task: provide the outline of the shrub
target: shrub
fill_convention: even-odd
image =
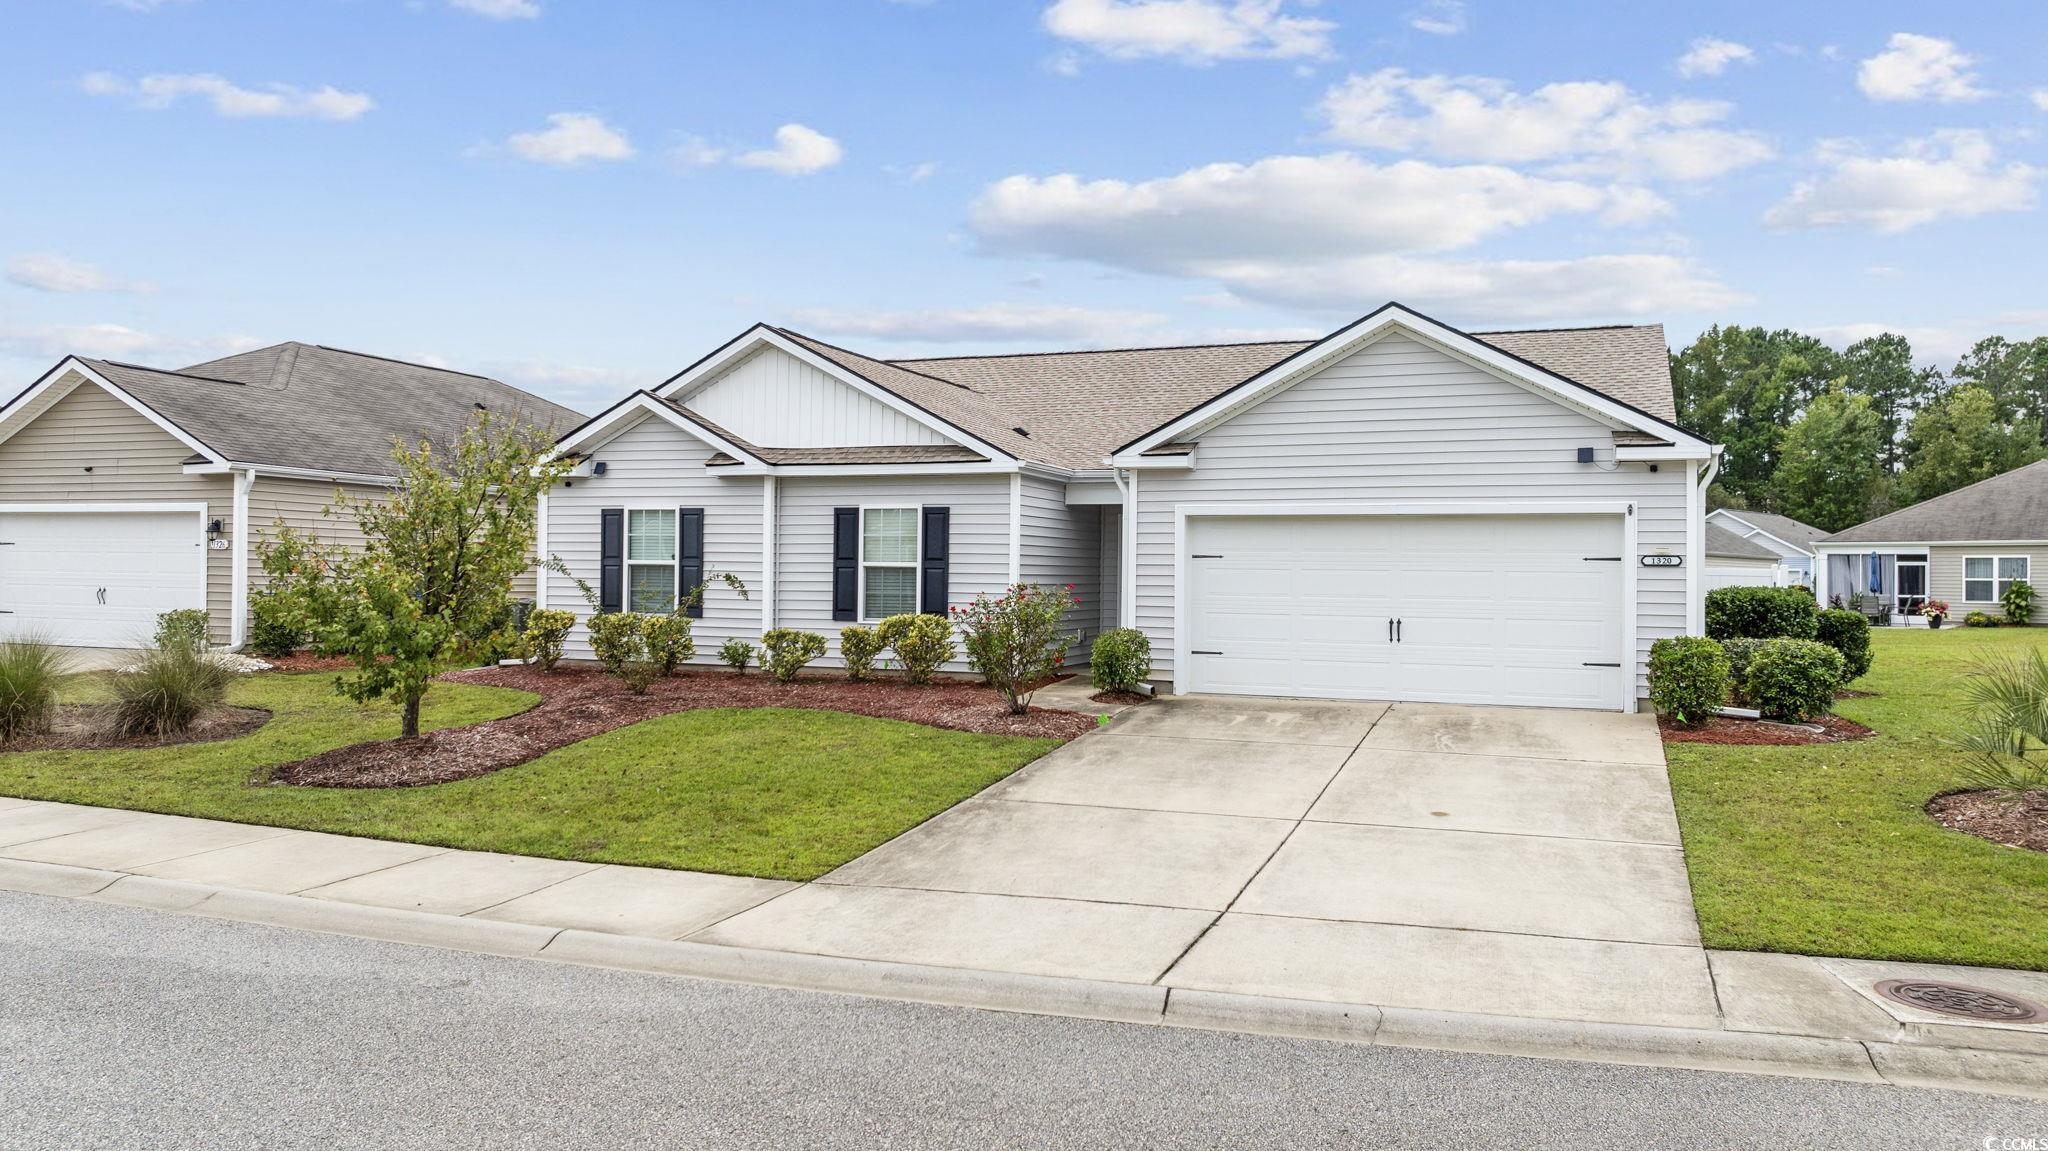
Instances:
[[[1719,641],[1729,661],[1729,685],[1732,697],[1747,701],[1746,680],[1748,668],[1757,650],[1768,641],[1754,638],[1731,638]]]
[[[204,648],[208,642],[209,614],[201,609],[180,609],[158,614],[155,638],[156,646],[162,647],[176,645]]]
[[[985,683],[1001,693],[1011,714],[1025,714],[1033,686],[1056,672],[1063,662],[1068,640],[1061,630],[1067,611],[1078,603],[1071,584],[1056,588],[1033,584],[1014,584],[1000,598],[978,593],[972,603],[952,609],[952,616],[959,625],[969,664],[982,675]]]
[[[47,730],[56,705],[56,689],[68,673],[67,658],[58,648],[36,637],[17,637],[0,641],[0,743]]]
[[[185,732],[206,708],[223,700],[232,672],[222,658],[201,648],[175,644],[148,649],[131,670],[111,673],[107,680],[111,701],[107,706],[109,724],[117,734],[128,736],[149,735],[164,737]]]
[[[1825,714],[1832,708],[1835,690],[1844,682],[1845,665],[1841,652],[1821,642],[1781,637],[1761,645],[1750,664],[1743,687],[1748,698],[1768,718],[1805,721]]]
[[[753,645],[734,637],[723,643],[718,652],[720,660],[737,673],[744,673],[747,667],[754,659],[755,649]]]
[[[841,629],[839,633],[840,651],[850,680],[861,681],[871,678],[875,660],[883,648],[880,634],[876,629],[857,625]]]
[[[642,617],[636,613],[610,612],[591,616],[589,623],[592,650],[605,671],[615,675],[620,674],[626,662],[637,656],[644,658],[645,650]]]
[[[1684,636],[1659,639],[1652,646],[1648,663],[1650,700],[1655,708],[1675,722],[1688,726],[1696,726],[1714,714],[1726,698],[1729,675],[1729,658],[1719,643],[1701,637]]]
[[[298,600],[289,594],[270,587],[252,592],[249,598],[251,617],[248,645],[256,654],[271,658],[288,657],[305,645],[307,634],[300,615]]]
[[[929,684],[937,669],[956,655],[951,624],[947,617],[919,614],[904,614],[884,619],[878,628],[911,684]]]
[[[565,610],[539,609],[528,614],[523,634],[527,656],[544,671],[551,671],[561,657],[566,640],[575,623],[574,613]]]
[[[673,675],[679,666],[695,656],[692,618],[681,614],[644,616],[643,635],[648,657],[661,676]]]
[[[2048,792],[2048,729],[2048,655],[2037,649],[2024,656],[1999,656],[1979,664],[1964,684],[1977,709],[1970,726],[1950,744],[1970,754],[1964,777],[1974,786],[2002,792]]]
[[[1813,638],[1816,628],[1817,604],[1811,591],[1802,587],[1733,586],[1711,590],[1705,598],[1706,633],[1712,639],[1741,638]]]
[[[1988,628],[1997,626],[1998,620],[1981,610],[1972,610],[1963,619],[1963,626],[1971,628]]]
[[[2016,626],[2025,626],[2031,622],[2033,593],[2030,582],[2021,580],[2012,582],[2001,597],[2001,603],[2005,620]]]
[[[1843,657],[1845,666],[1844,682],[1852,681],[1866,674],[1872,666],[1873,654],[1868,621],[1858,613],[1832,609],[1820,613],[1816,619],[1816,640],[1836,649]]]
[[[1132,691],[1151,674],[1149,638],[1142,632],[1133,628],[1117,628],[1103,633],[1095,639],[1091,652],[1091,677],[1095,688],[1106,691]]]
[[[828,647],[824,635],[795,629],[777,628],[766,632],[762,638],[762,665],[778,683],[791,683],[805,666],[822,656]]]

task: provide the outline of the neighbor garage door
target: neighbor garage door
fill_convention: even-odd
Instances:
[[[0,634],[35,633],[61,644],[89,646],[135,646],[150,641],[159,612],[205,607],[203,567],[206,545],[202,515],[193,511],[0,511],[0,614]]]
[[[1614,709],[1623,703],[1623,520],[1619,515],[1515,515],[1511,516],[1201,517],[1187,521],[1187,690],[1201,692]]]

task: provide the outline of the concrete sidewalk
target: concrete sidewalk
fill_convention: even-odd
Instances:
[[[1943,978],[2039,1001],[2048,999],[2048,974],[1734,953],[1707,953],[1716,1010],[1668,1025],[1419,1008],[1304,995],[1243,994],[1211,990],[1143,947],[1118,960],[1110,948],[1089,948],[1091,966],[1068,963],[1066,941],[1097,931],[1082,900],[1042,900],[1052,911],[1018,922],[1009,902],[957,947],[1014,957],[1005,969],[847,957],[813,945],[814,939],[888,920],[883,904],[907,893],[865,888],[864,903],[838,903],[848,888],[497,855],[100,808],[0,798],[0,887],[381,939],[619,968],[1001,1009],[1425,1047],[1960,1088],[2048,1098],[2048,1026],[1979,1024],[1882,1000],[1871,988],[1881,978]],[[776,947],[721,942],[721,925],[780,906],[787,930]],[[1366,950],[1300,950],[1305,965],[1369,962]],[[1214,914],[1158,907],[1159,930],[1173,936],[1189,914],[1210,920]],[[1379,942],[1450,960],[1456,948],[1433,954],[1421,936]],[[945,893],[971,913],[987,894]],[[1555,976],[1534,965],[1519,976],[1539,983]],[[1477,989],[1489,1007],[1503,1002],[1497,990]]]

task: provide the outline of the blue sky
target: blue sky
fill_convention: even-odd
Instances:
[[[849,0],[640,3],[546,0],[0,0],[10,50],[0,91],[0,368],[21,387],[67,351],[172,366],[279,339],[302,339],[491,373],[590,411],[676,370],[758,319],[886,355],[1280,338],[1319,333],[1392,297],[1468,328],[1661,320],[1679,342],[1716,320],[1806,328],[1839,341],[1889,327],[1944,364],[1979,334],[2048,332],[2048,239],[2039,204],[2048,166],[2048,7],[2032,0],[1967,4],[1727,2],[1685,5],[1448,0]]]

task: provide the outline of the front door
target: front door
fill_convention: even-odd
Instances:
[[[1899,615],[1917,616],[1927,599],[1927,563],[1924,557],[1901,557],[1897,563],[1897,589],[1895,610]]]

